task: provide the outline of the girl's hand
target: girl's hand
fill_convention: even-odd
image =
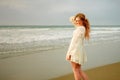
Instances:
[[[69,20],[74,26],[77,26],[75,19],[74,21],[75,17],[76,16],[71,16]]]
[[[69,21],[73,23],[74,21],[75,16],[71,16],[69,20]]]
[[[66,60],[70,60],[71,59],[71,55],[66,55]]]

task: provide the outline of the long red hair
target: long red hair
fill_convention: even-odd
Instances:
[[[79,18],[80,18],[81,21],[82,19],[83,25],[85,28],[86,29],[85,34],[85,38],[88,39],[90,38],[90,25],[89,21],[85,16],[83,13],[80,13],[76,14],[74,19]]]

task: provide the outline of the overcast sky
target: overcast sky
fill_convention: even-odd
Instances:
[[[68,25],[70,24],[69,19],[70,16],[75,15],[75,14],[80,12],[84,13],[89,20],[92,25],[119,25],[120,23],[120,9],[119,3],[120,5],[120,0],[0,0],[0,25]]]

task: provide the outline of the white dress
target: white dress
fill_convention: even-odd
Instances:
[[[67,55],[71,55],[71,57],[70,61],[83,65],[87,60],[87,58],[84,47],[84,43],[85,31],[85,27],[84,26],[80,26],[76,28],[73,32],[73,34],[70,45],[69,46],[67,53]]]

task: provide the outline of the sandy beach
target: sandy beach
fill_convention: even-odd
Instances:
[[[92,69],[85,70],[85,73],[88,75],[89,79],[90,80],[120,80],[120,68],[119,70],[120,66],[120,62],[116,63],[115,63],[103,66],[94,68]],[[72,73],[70,74],[66,75],[56,78],[50,80],[74,80],[74,77]]]
[[[71,76],[72,71],[71,66],[65,59],[66,53],[68,47],[64,47],[58,49],[45,51],[41,52],[37,52],[32,54],[19,56],[3,59],[0,60],[0,80],[51,80],[49,79],[56,80],[66,80],[64,79],[74,80],[72,74]],[[120,62],[120,52],[119,47],[120,49],[120,43],[119,41],[115,42],[110,42],[106,41],[108,42],[102,42],[98,43],[90,44],[86,46],[86,52],[88,57],[88,61],[87,62],[83,67],[83,68],[89,76],[91,80],[119,80],[120,72],[118,67],[120,67],[120,63],[117,62]],[[107,77],[103,76],[103,74],[104,72]],[[106,73],[110,73],[110,77],[108,79],[109,74]],[[57,78],[60,77],[63,76],[63,78]],[[103,65],[107,65],[109,66],[106,66]],[[105,67],[99,67],[102,66],[103,66]],[[69,77],[65,76],[68,75]],[[108,64],[112,64],[110,65]],[[114,64],[115,63],[117,64]],[[96,68],[97,67],[99,68]]]
[[[70,52],[71,56],[75,51],[75,58],[81,58],[75,62],[80,62],[82,66],[81,67],[82,70],[85,71],[89,78],[89,80],[120,80],[120,19],[119,14],[120,16],[120,10],[118,9],[120,5],[120,0],[91,0],[76,0],[60,0],[58,1],[54,0],[48,1],[50,0],[0,0],[0,80],[75,80],[74,77],[73,72],[70,61],[66,60],[66,55],[69,49],[71,48],[74,50]],[[74,61],[74,57],[71,57],[71,60]],[[73,46],[69,43],[73,42]],[[74,45],[75,41],[75,47]]]

